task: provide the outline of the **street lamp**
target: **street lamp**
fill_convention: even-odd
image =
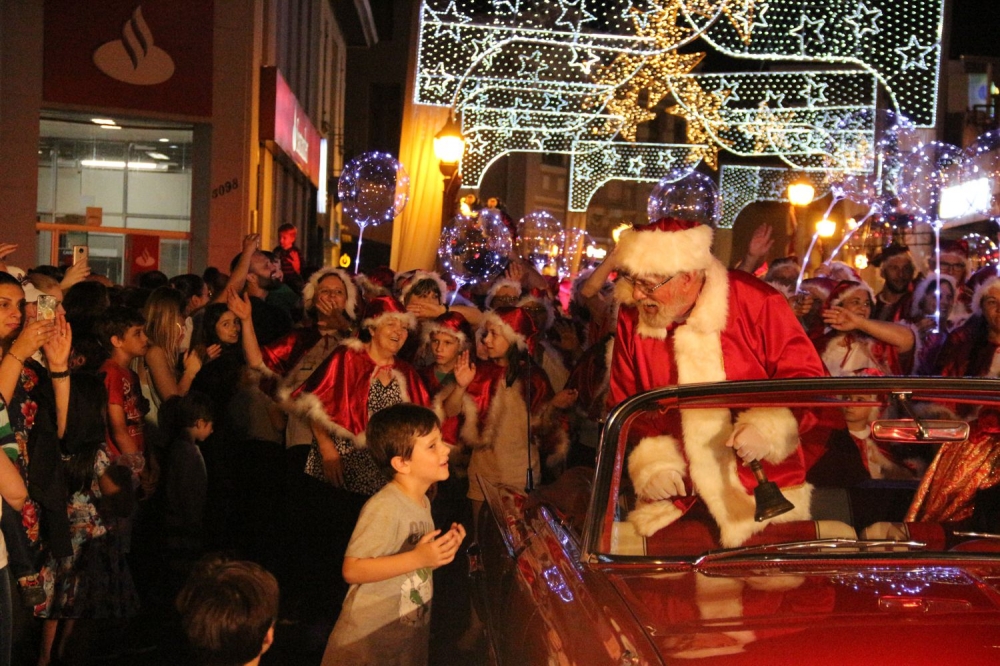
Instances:
[[[465,142],[460,126],[451,112],[447,122],[434,138],[434,149],[435,155],[439,161],[439,167],[444,179],[444,192],[442,206],[442,231],[450,221],[456,194],[461,185],[461,176],[459,170],[459,164],[464,152]]]
[[[792,255],[796,254],[795,247],[798,225],[796,207],[801,207],[809,205],[812,202],[815,195],[815,189],[812,184],[807,181],[798,181],[790,184],[787,188],[787,197],[792,206],[790,210],[789,217],[790,224],[787,230],[788,239],[787,254]]]

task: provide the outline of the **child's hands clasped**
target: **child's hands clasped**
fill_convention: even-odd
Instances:
[[[438,529],[424,535],[414,549],[420,559],[422,566],[434,569],[446,565],[453,561],[460,545],[466,536],[466,532],[460,523],[452,523],[451,527],[446,533],[441,534],[442,530]]]

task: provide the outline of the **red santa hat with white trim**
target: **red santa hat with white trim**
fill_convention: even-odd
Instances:
[[[417,327],[416,317],[407,311],[394,297],[386,295],[372,298],[367,303],[364,310],[364,317],[361,323],[361,328],[377,327],[385,317],[398,317],[408,329],[413,330]]]
[[[845,280],[841,280],[833,289],[828,296],[824,305],[824,309],[834,306],[839,306],[852,294],[857,291],[861,291],[866,294],[870,302],[873,306],[875,302],[875,297],[874,293],[869,285],[863,281]]]
[[[400,286],[400,300],[405,303],[411,291],[420,283],[426,281],[430,281],[437,287],[440,294],[440,301],[444,301],[449,292],[448,288],[444,281],[438,273],[420,270],[416,270],[402,282]]]
[[[464,316],[457,312],[449,311],[432,320],[425,322],[422,327],[422,338],[425,343],[429,342],[433,333],[444,333],[456,337],[463,348],[468,348],[473,338],[473,334],[471,326]]]
[[[483,331],[488,323],[495,323],[508,342],[520,349],[533,353],[537,330],[531,316],[521,307],[501,307],[486,313],[479,329]]]
[[[671,276],[680,273],[707,269],[715,260],[711,252],[714,233],[713,227],[695,221],[666,217],[646,225],[634,227],[622,233],[615,253],[619,270],[635,276]]]
[[[304,305],[308,311],[313,305],[319,282],[328,276],[334,275],[342,281],[346,292],[346,302],[344,311],[350,319],[355,320],[358,298],[358,289],[351,277],[347,272],[339,268],[331,267],[325,267],[313,272],[303,290]]]
[[[503,288],[509,288],[517,292],[512,303],[520,299],[523,289],[522,283],[520,281],[508,278],[504,278],[495,281],[489,290],[485,302],[486,309],[490,309],[498,291]]]

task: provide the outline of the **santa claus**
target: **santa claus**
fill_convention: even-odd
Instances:
[[[624,233],[614,254],[619,278],[615,296],[621,303],[612,359],[609,404],[613,405],[641,391],[670,385],[773,378],[816,377],[827,374],[816,352],[782,294],[746,272],[729,271],[711,253],[713,230],[708,224],[668,217]],[[806,483],[797,418],[787,408],[755,408],[736,413],[728,409],[683,410],[678,418],[668,415],[646,432],[628,458],[628,469],[639,505],[628,517],[641,535],[648,536],[677,520],[698,501],[704,502],[719,528],[721,545],[734,548],[771,522],[809,520],[812,487]],[[755,522],[754,478],[746,464],[757,459],[795,507],[792,511],[763,522]]]

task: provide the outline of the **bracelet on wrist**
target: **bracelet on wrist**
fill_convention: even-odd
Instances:
[[[68,378],[70,375],[70,371],[68,370],[53,372],[51,370],[49,374],[51,379],[59,379]]]
[[[24,366],[25,362],[26,361],[15,354],[11,351],[8,351],[6,355],[11,357],[17,361],[23,366]]]

